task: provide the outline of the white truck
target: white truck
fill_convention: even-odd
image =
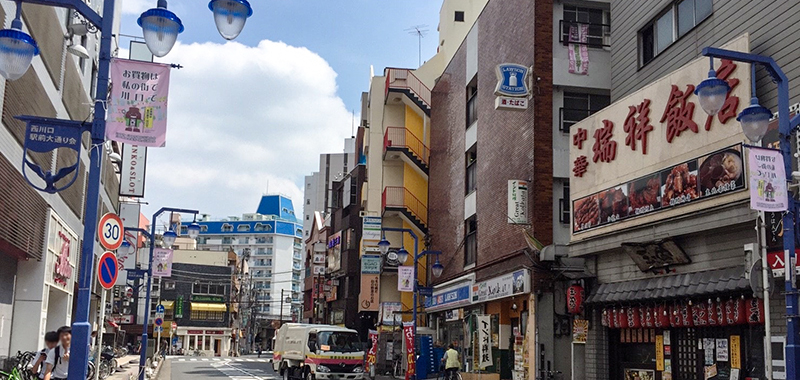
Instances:
[[[273,369],[282,376],[283,380],[361,380],[365,378],[364,369],[364,361],[365,353],[362,348],[355,330],[329,325],[288,323],[283,325],[276,331],[273,347]]]

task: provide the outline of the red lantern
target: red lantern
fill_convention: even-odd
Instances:
[[[623,328],[627,327],[626,318],[626,313],[624,308],[616,309],[615,307],[613,317],[614,315],[614,324],[616,328]]]
[[[625,327],[630,328],[640,328],[642,327],[640,318],[639,307],[627,307],[626,309]]]
[[[663,305],[657,305],[654,309],[654,321],[655,327],[660,328],[665,328],[670,326],[669,309],[667,306],[662,304]]]
[[[677,305],[671,305],[669,308],[669,322],[671,327],[683,327],[682,321],[683,321],[680,315],[680,307]]]
[[[725,309],[726,321],[728,325],[734,325],[743,324],[747,323],[747,319],[745,311],[745,303],[744,299],[738,298],[726,301],[725,305]]]
[[[715,312],[719,326],[726,326],[728,325],[728,321],[726,317],[725,308],[725,303],[718,299],[714,304],[715,308]]]
[[[708,315],[708,310],[707,303],[700,301],[693,304],[691,309],[692,317],[692,321],[693,325],[699,327],[706,326],[709,324]]]
[[[651,305],[646,306],[641,306],[639,312],[640,312],[641,326],[644,328],[651,328],[655,327],[655,322],[654,311]]]
[[[681,304],[677,307],[679,307],[679,315],[681,319],[681,327],[692,327],[694,326],[691,309],[693,307],[689,304],[691,301],[688,303]]]
[[[713,300],[709,299],[708,304],[708,324],[711,326],[717,326],[721,325],[720,319],[718,315],[718,309],[717,307],[718,303],[715,303]]]
[[[583,305],[584,291],[583,287],[579,285],[571,285],[567,290],[567,309],[570,314],[580,314],[582,310]]]
[[[601,325],[604,327],[610,327],[610,318],[609,314],[610,314],[609,310],[605,307],[602,311],[601,318]]]
[[[753,325],[764,324],[764,305],[762,300],[757,298],[752,298],[747,301],[747,319],[749,324]]]

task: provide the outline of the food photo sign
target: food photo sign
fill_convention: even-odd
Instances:
[[[742,143],[745,139],[735,115],[747,105],[750,94],[750,65],[735,62],[715,60],[717,77],[727,81],[732,88],[720,113],[711,118],[701,109],[693,90],[708,75],[708,58],[702,57],[659,79],[572,126],[570,132],[572,223],[573,242],[616,229],[622,229],[685,214],[724,203],[747,198],[746,157]],[[727,49],[749,52],[749,37],[745,34],[723,47]]]

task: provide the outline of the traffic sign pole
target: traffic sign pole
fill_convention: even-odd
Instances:
[[[100,320],[99,324],[97,337],[95,339],[94,346],[96,350],[95,355],[95,363],[100,363],[101,359],[102,349],[99,342],[102,342],[102,337],[104,333],[105,319],[105,314],[107,298],[107,292],[110,290],[101,290],[101,303]],[[99,380],[99,365],[94,372],[94,380]],[[100,278],[98,275],[98,279]]]

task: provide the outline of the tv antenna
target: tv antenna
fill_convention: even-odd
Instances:
[[[421,25],[416,25],[404,30],[412,35],[416,35],[418,38],[418,66],[421,66],[421,39],[425,37],[429,30],[427,29],[428,25],[424,24],[419,24]]]

